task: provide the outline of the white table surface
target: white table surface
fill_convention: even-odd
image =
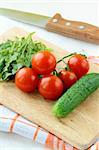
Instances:
[[[4,7],[16,9],[38,13],[46,15],[53,16],[56,12],[61,13],[64,18],[66,18],[74,20],[82,21],[86,22],[99,26],[99,6],[98,1],[88,1],[81,0],[77,1],[73,0],[67,1],[68,0],[62,1],[63,0],[58,1],[54,0],[54,2],[51,1],[53,0],[42,0],[40,1],[36,0],[32,1],[32,0],[26,2],[25,0],[24,1],[20,0],[22,1],[17,0],[17,2],[9,0],[9,2],[8,2],[4,0],[2,1],[0,0],[0,7]],[[8,29],[15,26],[24,28],[25,29],[29,31],[36,31],[36,34],[40,37],[53,43],[61,47],[65,50],[72,51],[76,51],[78,52],[84,49],[86,54],[88,55],[92,55],[99,56],[99,46],[76,40],[68,38],[52,33],[48,32],[43,29],[15,21],[13,21],[9,19],[2,16],[0,16],[0,34],[4,32]],[[26,149],[31,150],[43,150],[47,149],[45,148],[41,145],[33,142],[28,139],[18,136],[18,135],[3,133],[0,132],[0,150],[26,150]]]

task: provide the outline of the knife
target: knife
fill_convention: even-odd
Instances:
[[[63,17],[59,14],[58,13],[56,14],[52,17],[45,16],[37,14],[16,10],[4,8],[0,8],[0,15],[3,15],[15,20],[21,21],[22,22],[27,23],[44,28],[48,31],[52,31],[53,32],[58,33],[65,36],[77,39],[82,40],[93,43],[98,44],[99,44],[99,27],[86,23],[83,22],[73,21],[62,18]]]

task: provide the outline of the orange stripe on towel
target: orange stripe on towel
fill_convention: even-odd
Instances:
[[[96,142],[96,150],[99,150],[99,142]]]
[[[60,139],[58,139],[57,145],[57,149],[59,149],[59,147]]]
[[[11,123],[10,128],[10,132],[12,132],[14,126],[16,121],[19,116],[19,114],[16,114]]]
[[[40,129],[40,127],[37,127],[36,131],[34,135],[33,140],[35,140]]]
[[[63,150],[66,150],[66,146],[63,142]]]
[[[46,140],[46,146],[51,147],[49,148],[53,148],[53,135],[49,133]]]

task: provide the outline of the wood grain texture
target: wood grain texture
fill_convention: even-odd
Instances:
[[[49,31],[55,32],[63,35],[69,37],[77,39],[82,40],[93,43],[98,44],[99,44],[99,27],[97,27],[93,25],[86,23],[77,21],[73,21],[62,18],[63,17],[59,14],[56,14],[55,16],[50,19],[46,26],[46,29]]]
[[[88,147],[95,142],[96,139],[99,135],[99,89],[88,97],[86,101],[84,102],[78,107],[69,115],[66,118],[60,119],[55,118],[52,113],[53,102],[49,102],[45,101],[36,91],[34,94],[28,94],[24,93],[15,87],[15,84],[11,82],[4,82],[0,83],[0,103],[1,103],[9,108],[14,111],[20,114],[27,119],[39,125],[50,132],[67,142],[82,150]],[[28,34],[25,30],[18,28],[13,28],[4,34],[0,37],[0,41],[3,41],[7,39],[11,39],[15,37],[16,36],[23,36]],[[52,48],[53,48],[54,52],[54,53],[58,59],[64,55],[65,55],[69,52],[67,52],[60,48],[46,41],[44,41],[33,35],[33,39],[38,39],[46,44]],[[99,66],[91,63],[90,66],[90,72],[98,72],[99,74]]]

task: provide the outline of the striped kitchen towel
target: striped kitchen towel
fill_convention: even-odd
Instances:
[[[60,150],[78,150],[69,144],[63,141],[47,131],[43,129],[37,125],[25,119],[18,114],[10,110],[4,106],[2,105],[0,105],[0,131],[15,133],[22,136],[26,137],[37,142],[45,145],[51,148],[57,150],[55,149]],[[97,139],[96,143],[89,148],[88,150],[99,150],[99,139]],[[93,61],[95,63],[99,64],[99,58],[89,57],[88,59],[89,61]]]

